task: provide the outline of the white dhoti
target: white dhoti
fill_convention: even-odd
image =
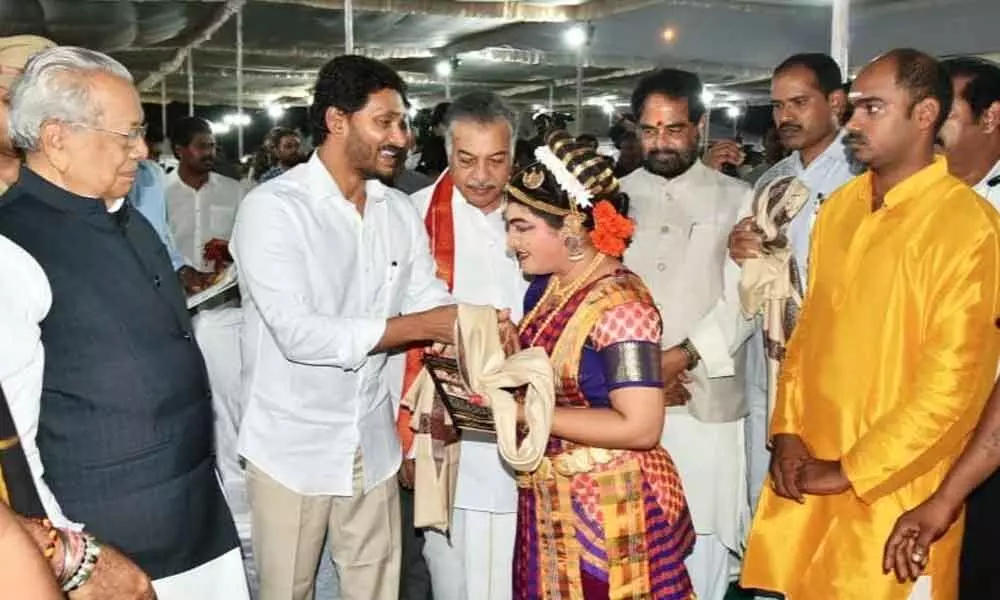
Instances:
[[[248,600],[250,597],[240,549],[236,547],[222,556],[188,571],[152,581],[158,600]]]
[[[723,423],[703,423],[690,416],[685,409],[670,408],[661,442],[671,455],[680,474],[697,536],[694,552],[687,560],[686,564],[699,600],[723,600],[731,580],[735,577],[742,546],[743,531],[748,520],[743,420]]]
[[[424,556],[431,574],[432,589],[435,600],[508,600],[512,597],[513,559],[516,530],[516,513],[495,513],[455,508],[450,539],[436,531],[425,530]]]
[[[246,561],[245,568],[251,581],[257,581],[252,557],[251,530],[251,519],[245,479],[237,450],[238,431],[245,407],[241,402],[241,355],[240,342],[243,321],[242,308],[223,307],[199,312],[193,319],[195,337],[204,357],[212,394],[216,458],[218,471],[227,502],[231,510]]]
[[[435,600],[509,600],[512,596],[513,558],[517,524],[517,490],[515,480],[509,468],[503,461],[491,436],[466,430],[463,434],[456,495],[450,537],[426,528],[423,554],[431,576],[431,585]]]

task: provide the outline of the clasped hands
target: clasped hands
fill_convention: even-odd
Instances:
[[[690,394],[684,385],[692,381],[687,368],[689,357],[679,346],[675,346],[661,353],[661,372],[663,380],[663,390],[664,402],[666,406],[684,406],[690,398]]]
[[[806,495],[831,495],[843,493],[851,488],[851,484],[844,473],[839,460],[823,460],[815,458],[798,435],[790,434],[778,434],[773,437],[770,470],[772,486],[776,494],[782,497],[804,503]]]

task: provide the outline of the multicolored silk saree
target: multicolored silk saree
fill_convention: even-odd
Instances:
[[[613,450],[583,446],[551,436],[543,462],[535,472],[519,475],[518,529],[514,568],[514,598],[518,600],[621,600],[628,599],[689,600],[693,597],[692,586],[683,562],[693,547],[695,535],[678,474],[667,452],[661,446],[648,451]],[[536,280],[527,292],[521,338],[522,347],[542,346],[550,356],[556,372],[556,405],[584,408],[610,408],[609,392],[622,387],[662,387],[659,373],[661,318],[644,284],[634,273],[621,269],[581,288],[568,299],[534,311],[548,283],[547,278]]]

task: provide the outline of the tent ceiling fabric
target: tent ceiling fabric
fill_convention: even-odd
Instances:
[[[591,21],[595,31],[585,58],[584,96],[624,101],[639,75],[659,66],[677,66],[697,71],[706,82],[741,94],[742,99],[758,100],[766,96],[766,81],[772,67],[793,52],[828,51],[831,0],[507,0],[353,0],[356,51],[385,61],[405,75],[413,96],[429,104],[444,97],[444,82],[435,74],[438,61],[455,57],[459,62],[451,82],[452,94],[485,87],[524,104],[547,103],[551,83],[557,103],[573,103],[577,55],[564,44],[562,35],[571,22]],[[236,9],[244,14],[244,96],[246,106],[260,105],[280,97],[306,103],[318,68],[344,48],[343,0],[0,0],[0,35],[35,32],[63,44],[83,45],[105,51],[122,61],[143,85],[146,100],[159,101],[159,78],[164,72],[168,98],[187,101],[186,52],[191,48],[197,104],[236,104]],[[856,65],[895,45],[913,45],[940,54],[1000,52],[1000,43],[991,24],[1000,21],[1000,3],[995,0],[851,0],[852,63]],[[674,38],[665,41],[663,31],[670,28]]]

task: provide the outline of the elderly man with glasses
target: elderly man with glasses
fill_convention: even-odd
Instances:
[[[40,399],[31,406],[11,406],[12,412],[29,415],[19,430],[33,433],[21,440],[26,454],[37,453],[44,476],[46,512],[57,526],[83,522],[96,538],[118,547],[148,574],[160,599],[247,598],[246,584],[235,529],[216,476],[212,440],[212,406],[204,361],[194,338],[181,287],[166,252],[152,227],[123,199],[133,185],[139,160],[146,154],[142,107],[128,70],[106,55],[79,48],[55,47],[32,56],[10,93],[9,138],[25,158],[17,179],[0,204],[0,234],[21,247],[46,275],[38,290],[22,290],[39,301],[20,316],[36,323],[45,352]],[[38,344],[39,340],[14,337],[3,344]],[[101,560],[89,549],[85,561]]]

